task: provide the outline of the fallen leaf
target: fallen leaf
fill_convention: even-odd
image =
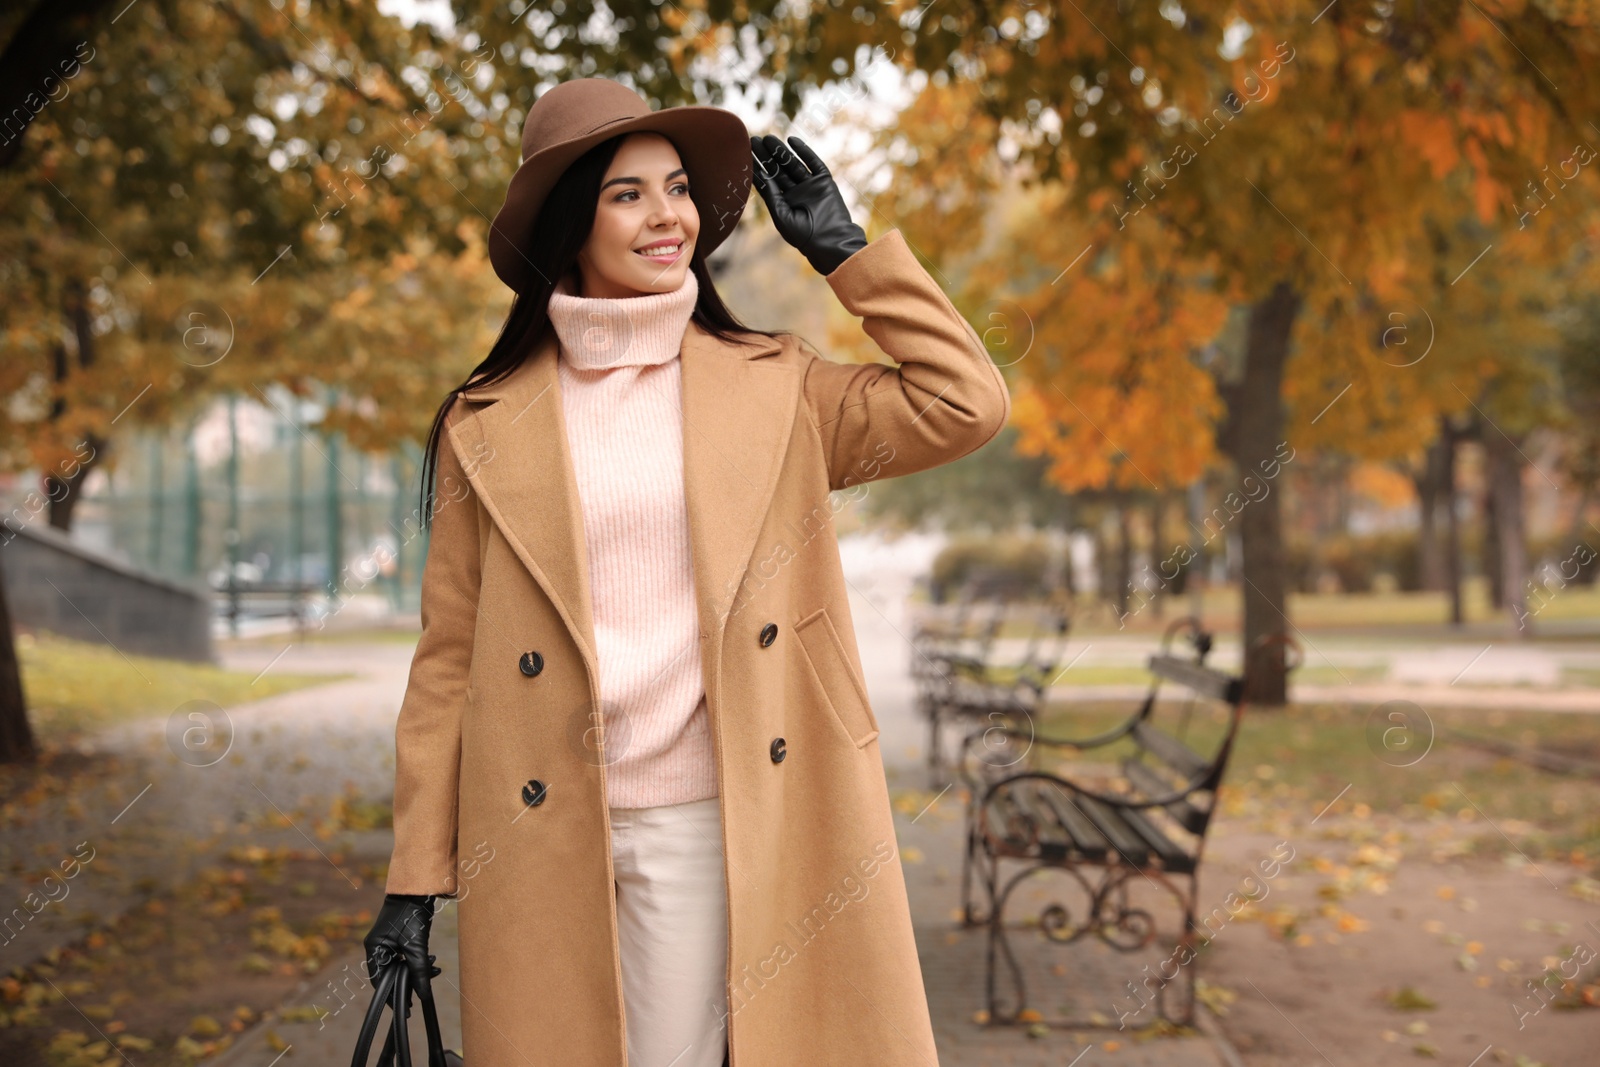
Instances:
[[[1403,1011],[1432,1010],[1437,1007],[1437,1003],[1411,986],[1405,986],[1394,993],[1387,999],[1390,1006]]]

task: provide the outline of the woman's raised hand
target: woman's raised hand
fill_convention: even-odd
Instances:
[[[797,248],[820,274],[827,275],[868,243],[864,231],[851,219],[840,192],[825,164],[798,136],[789,136],[790,146],[771,134],[750,139],[755,165],[754,184],[770,212],[780,236]]]

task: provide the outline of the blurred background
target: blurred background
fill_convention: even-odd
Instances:
[[[1600,1029],[1600,296],[1600,6],[1585,0],[723,2],[20,0],[0,15],[0,1063],[26,1065],[344,1062],[369,996],[358,949],[381,900],[390,843],[394,722],[418,628],[420,447],[438,403],[489,350],[511,302],[488,263],[484,237],[517,164],[522,120],[540,92],[570,77],[616,77],[662,106],[706,102],[738,112],[753,134],[800,135],[827,161],[869,238],[897,228],[986,343],[1014,398],[1011,422],[989,446],[945,468],[836,493],[834,509],[944,1064],[1589,1064]],[[752,197],[737,231],[711,260],[720,293],[751,326],[793,329],[837,362],[884,358]],[[1151,833],[1090,805],[1090,828],[995,783],[1023,766],[1148,802],[1163,791],[1129,762],[1165,773],[1176,801],[1144,805]],[[1001,859],[1037,867],[997,921],[963,876]],[[1209,913],[1217,916],[1175,979],[1147,980]],[[452,904],[435,925],[447,983],[455,974]],[[1078,743],[1145,717],[1109,746]]]

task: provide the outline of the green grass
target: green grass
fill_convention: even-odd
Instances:
[[[329,630],[308,629],[303,637],[290,632],[235,639],[223,638],[218,642],[233,648],[280,647],[288,641],[310,645],[380,644],[414,644],[420,636],[420,629],[408,626],[373,625]]]
[[[1557,774],[1478,748],[1452,735],[1453,731],[1551,751],[1600,765],[1600,717],[1557,713],[1466,710],[1431,710],[1433,742],[1427,747],[1425,723],[1417,723],[1410,749],[1390,751],[1390,763],[1381,759],[1383,730],[1391,724],[1366,705],[1323,704],[1248,709],[1231,759],[1225,785],[1230,810],[1268,811],[1288,807],[1309,819],[1343,792],[1336,813],[1362,803],[1372,810],[1428,821],[1448,820],[1457,830],[1471,830],[1476,852],[1499,855],[1512,852],[1507,836],[1530,857],[1578,858],[1600,871],[1600,781],[1580,775]],[[1045,736],[1088,736],[1122,722],[1132,709],[1125,703],[1098,702],[1051,709],[1038,730]],[[1223,711],[1198,708],[1188,727],[1189,746],[1209,755],[1226,728]],[[1066,756],[1074,760],[1118,760],[1130,751],[1127,741]],[[1427,750],[1411,767],[1390,765],[1407,761]],[[1163,725],[1171,734],[1178,731],[1171,717]],[[1034,754],[1057,751],[1036,746]]]
[[[274,670],[253,681],[255,675],[202,664],[122,654],[108,646],[76,641],[51,635],[18,635],[17,644],[30,720],[38,740],[58,741],[78,734],[150,716],[167,715],[191,700],[206,700],[227,707],[308,686],[333,682],[349,675],[296,674]]]
[[[1146,667],[1134,665],[1085,665],[1057,671],[1053,678],[1052,689],[1109,685],[1149,686],[1152,677]],[[1376,665],[1334,667],[1330,665],[1315,665],[1299,667],[1292,675],[1292,681],[1303,685],[1329,685],[1381,681],[1388,677],[1388,664]],[[991,683],[1004,685],[1013,683],[1020,672],[1016,666],[1005,665],[991,668],[984,675]]]
[[[1149,671],[1137,666],[1123,666],[1104,665],[1100,666],[1075,666],[1065,670],[1059,669],[1053,676],[1054,687],[1130,684],[1147,685],[1151,679]],[[1015,681],[1021,671],[1014,665],[995,666],[985,672],[985,679],[995,684],[1009,684]]]
[[[1449,603],[1443,592],[1374,592],[1347,594],[1289,594],[1287,612],[1295,627],[1314,632],[1415,630],[1420,627],[1440,627],[1448,633]],[[1190,596],[1172,597],[1162,601],[1133,599],[1120,620],[1109,604],[1087,595],[1078,597],[1072,611],[1072,633],[1075,639],[1088,634],[1159,633],[1176,619],[1190,613],[1194,602]],[[1530,620],[1530,639],[1539,640],[1546,625],[1593,621],[1600,630],[1600,586],[1560,589]],[[1202,616],[1213,632],[1230,635],[1238,632],[1242,599],[1236,585],[1206,587],[1202,597]],[[1467,625],[1503,627],[1508,634],[1514,629],[1505,611],[1491,607],[1485,581],[1475,577],[1463,584],[1463,611]],[[1027,637],[1029,622],[1018,620],[1007,623],[1000,632],[1003,637]]]
[[[1383,664],[1358,666],[1348,665],[1337,667],[1330,665],[1306,665],[1298,668],[1291,674],[1291,682],[1306,685],[1327,685],[1382,681],[1389,676],[1389,665]]]
[[[1562,678],[1562,685],[1575,687],[1600,688],[1600,668],[1581,668],[1568,666],[1563,669]]]

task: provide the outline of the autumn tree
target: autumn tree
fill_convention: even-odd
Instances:
[[[537,11],[525,3],[456,3],[454,29],[404,24],[369,5],[263,0],[27,0],[0,12],[0,345],[0,383],[10,403],[0,408],[0,462],[42,476],[18,519],[67,526],[85,477],[115,456],[115,434],[143,425],[168,425],[222,392],[267,402],[272,384],[333,401],[323,430],[343,432],[368,448],[416,437],[443,393],[483,356],[509,301],[483,256],[488,226],[518,163],[522,120],[540,90],[569,77],[600,74],[628,77],[661,104],[696,102],[703,88],[688,68],[720,43],[680,9],[616,3],[613,33],[595,38],[587,4]],[[32,751],[8,625],[0,629],[0,761]]]
[[[1390,311],[1417,316],[1418,294],[1432,288],[1435,270],[1450,279],[1483,271],[1481,256],[1504,255],[1527,208],[1524,190],[1592,134],[1584,120],[1600,102],[1599,44],[1587,5],[1431,2],[1412,5],[1210,2],[1131,6],[1099,1],[1080,4],[1039,3],[812,7],[803,22],[769,38],[773,66],[819,79],[873,48],[927,77],[912,82],[923,94],[957,90],[963,106],[943,109],[954,137],[911,145],[909,170],[930,154],[972,162],[961,142],[986,143],[1046,182],[1059,183],[1076,214],[1055,217],[1074,230],[1070,244],[1105,253],[1095,238],[1114,225],[1116,247],[1133,246],[1140,226],[1155,226],[1181,244],[1182,260],[1214,270],[1216,291],[1245,309],[1240,376],[1219,394],[1226,408],[1217,442],[1240,473],[1256,470],[1286,438],[1311,445],[1338,425],[1365,395],[1379,408],[1414,392],[1371,360]],[[1247,643],[1288,626],[1279,505],[1270,498],[1239,516],[1245,554],[1244,637]],[[949,190],[910,177],[895,188],[925,203],[876,207],[894,219],[946,210],[986,182],[977,171]],[[1282,657],[1268,651],[1246,664],[1253,692],[1266,703],[1284,698]],[[1435,240],[1460,222],[1464,202],[1482,244]],[[1291,370],[1291,354],[1313,356],[1327,390]],[[1338,336],[1342,362],[1321,366],[1329,345],[1311,341]],[[1431,428],[1431,412],[1407,407],[1406,420]],[[1575,184],[1561,194],[1573,211],[1583,203]],[[1362,358],[1370,365],[1357,377],[1340,373]],[[1036,227],[1041,244],[1059,227]],[[977,240],[957,227],[950,241]]]

